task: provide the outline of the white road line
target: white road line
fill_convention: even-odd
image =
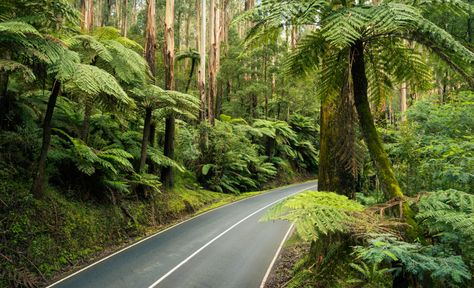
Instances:
[[[278,257],[282,249],[284,244],[288,238],[292,231],[294,227],[294,224],[292,223],[289,228],[287,232],[281,242],[270,264],[262,281],[260,285],[260,288],[264,288],[269,276]]]
[[[197,250],[181,262],[152,284],[147,288],[153,288],[161,282],[175,271],[185,264],[195,256],[207,247],[220,238],[228,232],[246,220],[265,209],[289,197],[293,195],[312,188],[318,186],[313,184],[313,186],[297,191],[289,195],[279,199],[259,209],[245,217],[215,237]]]
[[[182,224],[216,210],[236,204],[243,201],[270,193],[274,192],[281,189],[285,189],[291,187],[291,185],[288,187],[283,187],[274,189],[267,192],[246,198],[224,205],[207,211],[194,216],[190,218],[178,223],[158,232],[144,238],[126,247],[103,258],[67,276],[47,286],[46,288],[50,288],[88,269],[116,255],[137,245],[143,242],[161,234]],[[308,189],[318,186],[316,185],[306,188]],[[293,185],[297,185],[306,184],[304,183],[299,183]]]

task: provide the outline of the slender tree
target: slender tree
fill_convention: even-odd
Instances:
[[[145,35],[146,39],[145,48],[145,58],[148,64],[151,73],[153,78],[152,82],[154,82],[156,73],[155,55],[156,45],[156,22],[155,15],[156,11],[155,0],[147,0],[147,16],[146,31]],[[143,172],[145,165],[147,157],[147,149],[150,137],[150,133],[151,129],[153,108],[149,105],[145,110],[145,115],[142,141],[138,171]]]
[[[175,90],[174,67],[175,52],[174,51],[174,20],[175,6],[174,0],[166,0],[165,18],[164,45],[165,82],[165,90]],[[175,127],[175,118],[172,113],[166,117],[165,124],[164,154],[167,158],[174,159],[174,149]],[[165,189],[169,189],[173,187],[173,170],[171,166],[163,166],[161,174],[161,180]]]
[[[220,62],[220,15],[219,0],[210,0],[210,7],[209,18],[210,28],[209,30],[210,36],[209,63],[209,77],[208,104],[208,119],[212,126],[215,122],[215,109],[217,93],[217,75],[219,70]]]
[[[44,194],[44,188],[46,171],[46,162],[51,139],[51,134],[52,128],[51,123],[54,110],[57,100],[61,90],[61,83],[59,80],[55,80],[52,87],[51,94],[48,100],[47,107],[45,115],[43,122],[43,131],[42,142],[38,164],[32,188],[32,193],[35,198],[42,198]]]
[[[198,40],[198,46],[200,57],[200,64],[198,74],[198,86],[200,97],[201,108],[200,109],[200,116],[199,118],[202,123],[206,118],[206,89],[205,85],[206,73],[206,0],[201,0],[199,12],[200,20],[198,16],[199,25]]]
[[[127,37],[128,33],[128,0],[123,0],[122,11],[122,16],[121,14],[122,19],[121,24],[121,34],[125,37]]]

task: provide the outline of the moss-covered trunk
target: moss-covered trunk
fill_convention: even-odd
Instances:
[[[358,115],[361,130],[372,160],[374,164],[384,192],[387,198],[404,197],[401,189],[392,169],[391,163],[389,158],[383,147],[382,142],[377,132],[369,105],[368,94],[368,83],[365,71],[363,44],[361,41],[356,41],[351,48],[352,68],[351,66],[354,94],[354,100]]]
[[[318,189],[321,191],[334,191],[352,198],[355,196],[356,178],[357,170],[352,168],[355,163],[355,140],[354,121],[355,119],[348,79],[347,78],[336,101],[326,100],[322,101],[320,116],[320,151],[318,183]]]

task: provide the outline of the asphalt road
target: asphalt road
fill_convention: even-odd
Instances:
[[[248,288],[259,287],[274,256],[290,226],[289,223],[279,221],[262,223],[258,221],[268,208],[285,197],[307,190],[316,189],[316,182],[309,182],[271,190],[271,192],[247,199],[207,212],[139,242],[83,269],[47,287],[80,287],[149,288],[153,287],[174,288],[202,287],[209,288]]]

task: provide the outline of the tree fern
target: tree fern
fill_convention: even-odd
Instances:
[[[389,235],[375,235],[376,237],[370,240],[367,247],[359,246],[355,247],[355,252],[360,258],[369,263],[383,263],[400,262],[404,271],[413,275],[421,280],[427,275],[445,285],[453,287],[461,287],[460,285],[471,279],[471,273],[460,256],[455,256],[446,251],[441,250],[434,246],[423,246],[418,243],[409,243],[400,241]]]
[[[75,72],[71,79],[66,82],[66,88],[73,93],[84,94],[91,96],[103,95],[107,97],[98,97],[96,100],[102,105],[106,107],[119,104],[120,105],[128,107],[133,107],[135,104],[133,100],[125,93],[114,77],[98,67],[84,64],[77,64]]]
[[[354,220],[353,212],[360,212],[364,210],[363,206],[356,202],[347,198],[347,197],[330,192],[321,192],[309,191],[289,198],[271,208],[261,220],[271,220],[280,219],[290,221],[294,223],[298,234],[303,240],[316,240],[322,235],[327,235],[328,233],[343,232],[349,232],[349,227],[348,223]]]
[[[36,78],[32,70],[28,67],[16,61],[1,59],[0,60],[0,71],[6,72],[9,73],[15,72],[20,74],[25,81],[30,82],[36,79]]]
[[[474,240],[474,195],[469,194],[451,189],[452,190],[440,191],[427,194],[422,197],[418,205],[420,210],[417,215],[417,219],[421,220],[433,234],[440,232],[452,232],[458,234],[464,235]]]

